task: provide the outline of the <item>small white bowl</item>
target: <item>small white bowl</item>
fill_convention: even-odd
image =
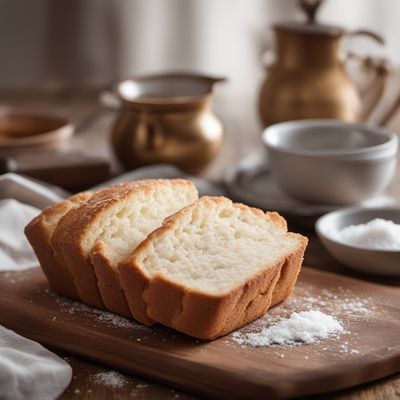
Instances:
[[[263,142],[268,152],[271,171],[278,184],[290,195],[300,200],[324,204],[349,205],[359,203],[378,195],[384,191],[392,179],[395,171],[398,140],[396,135],[381,128],[360,124],[351,124],[336,120],[299,120],[272,125],[264,130],[262,137]]]
[[[318,219],[315,226],[317,234],[327,251],[336,259],[343,264],[359,272],[370,274],[388,276],[400,276],[400,250],[391,250],[373,249],[349,244],[338,240],[335,235],[335,231],[340,230],[351,225],[355,225],[364,224],[373,219],[380,218],[392,221],[397,224],[400,224],[400,208],[365,208],[354,207],[343,209],[326,214]]]

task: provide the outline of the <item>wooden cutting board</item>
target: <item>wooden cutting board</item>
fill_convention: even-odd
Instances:
[[[284,398],[338,390],[386,376],[400,370],[400,299],[399,290],[308,268],[303,268],[295,292],[288,301],[272,310],[264,317],[242,329],[236,334],[242,339],[247,332],[256,332],[295,311],[318,309],[333,316],[341,321],[347,333],[313,344],[288,347],[271,347],[255,348],[239,344],[232,334],[211,342],[202,342],[160,326],[149,328],[123,318],[91,308],[56,295],[50,290],[40,269],[36,268],[25,272],[0,273],[0,324],[41,343],[75,353],[129,373],[145,376],[209,398],[249,399],[268,398]]]

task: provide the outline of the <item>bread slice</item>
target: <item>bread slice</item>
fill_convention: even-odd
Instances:
[[[101,296],[105,306],[110,311],[126,316],[131,316],[130,311],[120,284],[117,269],[118,264],[123,260],[153,231],[160,226],[165,218],[198,199],[197,190],[191,182],[180,180],[161,180],[159,181],[150,181],[132,191],[129,201],[131,205],[125,212],[129,218],[120,218],[117,222],[119,226],[100,235],[97,242],[92,251],[90,258],[95,271]]]
[[[92,192],[84,192],[73,196],[59,203],[53,205],[46,208],[25,227],[25,234],[33,249],[40,263],[41,267],[51,286],[55,291],[59,293],[74,299],[79,299],[78,293],[73,282],[73,278],[68,269],[64,265],[62,260],[56,259],[52,248],[50,244],[51,238],[56,227],[60,219],[68,212],[72,209],[78,207],[92,196]]]
[[[66,214],[60,221],[53,236],[52,243],[56,253],[63,257],[73,276],[79,295],[84,302],[97,307],[105,307],[114,312],[127,316],[131,315],[115,271],[117,264],[133,251],[137,244],[143,240],[151,231],[160,226],[165,217],[196,200],[198,196],[195,186],[189,181],[178,179],[171,180],[151,180],[135,181],[111,186],[97,193],[87,202]]]
[[[291,292],[298,276],[307,242],[304,236],[287,232],[286,221],[276,213],[265,213],[260,210],[233,203],[225,197],[204,197],[166,219],[163,226],[148,236],[128,258],[119,264],[120,280],[133,315],[139,321],[149,324],[155,321],[200,339],[215,339],[261,316],[268,308],[284,300]]]

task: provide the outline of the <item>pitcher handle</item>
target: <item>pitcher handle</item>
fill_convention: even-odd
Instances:
[[[374,76],[366,91],[369,95],[369,101],[364,105],[361,120],[366,121],[379,102],[383,95],[390,69],[387,60],[366,56],[362,56],[352,52],[349,52],[345,61],[355,60],[359,61],[362,66],[365,70],[373,72]],[[383,37],[376,33],[368,30],[358,30],[354,31],[350,31],[345,35],[351,38],[358,36],[364,36],[371,39],[380,45],[384,45],[385,41]]]
[[[374,32],[367,30],[357,30],[353,31],[348,31],[346,34],[346,36],[350,37],[350,38],[358,36],[364,36],[368,37],[374,41],[381,45],[385,45],[385,39],[380,35]]]

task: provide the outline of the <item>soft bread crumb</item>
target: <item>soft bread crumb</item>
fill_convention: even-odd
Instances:
[[[146,238],[148,234],[161,225],[164,218],[184,207],[197,199],[197,192],[194,186],[188,186],[188,181],[173,180],[159,180],[155,186],[150,180],[149,186],[137,191],[131,189],[131,193],[122,201],[111,202],[112,195],[103,200],[110,203],[102,211],[90,228],[82,238],[82,249],[88,255],[96,243],[101,241],[104,246],[104,251],[114,267],[130,254],[137,245]]]
[[[116,268],[117,264],[128,256],[137,246],[141,242],[146,238],[148,234],[160,226],[165,218],[191,203],[197,199],[197,193],[194,188],[186,185],[182,188],[180,184],[171,185],[167,182],[163,185],[156,186],[146,191],[139,191],[134,193],[119,209],[117,213],[108,218],[108,222],[103,222],[108,226],[97,239],[103,243],[103,251],[109,260],[111,267]]]
[[[208,294],[220,295],[233,289],[269,266],[273,266],[296,250],[300,243],[298,236],[287,234],[285,221],[276,214],[265,214],[258,210],[239,204],[234,204],[226,198],[210,198],[204,197],[193,205],[180,212],[178,218],[171,217],[167,224],[169,229],[153,236],[149,244],[138,249],[135,255],[135,261],[150,278],[156,275],[162,275],[186,288],[198,290]]]

